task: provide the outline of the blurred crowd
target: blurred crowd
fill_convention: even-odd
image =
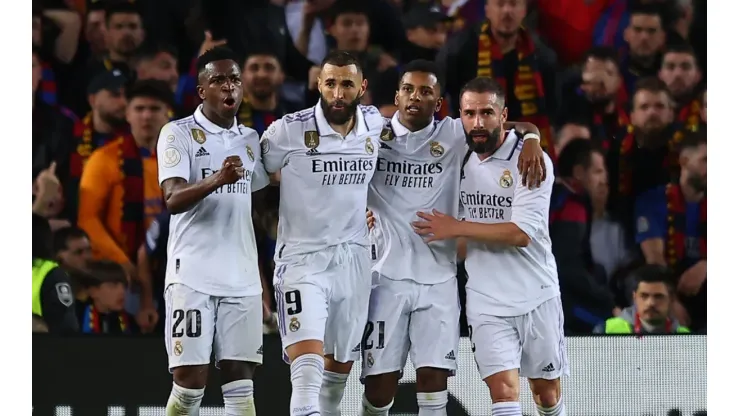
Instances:
[[[435,60],[444,74],[445,104],[436,117],[457,116],[460,86],[476,76],[492,76],[505,88],[510,120],[532,122],[540,128],[543,147],[555,161],[557,180],[552,195],[550,233],[559,273],[567,334],[610,332],[608,319],[618,317],[637,332],[706,332],[706,2],[702,0],[347,0],[131,0],[33,0],[33,331],[99,333],[161,333],[165,320],[162,300],[169,221],[158,184],[155,150],[159,131],[169,120],[190,115],[198,105],[194,60],[204,51],[224,43],[242,57],[244,96],[238,114],[239,122],[261,133],[277,118],[317,103],[317,65],[330,49],[348,50],[360,56],[369,86],[363,103],[377,106],[387,118],[395,112],[394,98],[403,65],[415,59]],[[270,188],[266,210],[254,213],[264,290],[265,331],[274,330],[272,271],[277,225],[278,189]],[[464,287],[465,271],[460,263],[460,288]],[[645,322],[667,322],[651,329]]]

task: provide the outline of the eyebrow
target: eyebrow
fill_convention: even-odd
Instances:
[[[421,85],[417,88],[425,88],[432,89],[435,87],[432,85]],[[407,87],[405,86],[413,87],[418,87],[410,83],[402,83],[402,86]]]

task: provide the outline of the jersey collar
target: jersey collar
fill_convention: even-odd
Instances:
[[[203,106],[202,104],[197,107],[194,113],[194,118],[196,123],[204,130],[210,134],[220,134],[227,130],[232,132],[236,134],[240,134],[238,122],[235,116],[234,122],[229,129],[225,129],[215,124],[206,118],[202,110]]]
[[[321,105],[321,101],[320,99],[314,108],[314,115],[318,132],[320,136],[326,136],[334,134],[339,135],[329,124],[324,115]],[[359,104],[356,109],[355,120],[355,125],[353,129],[355,135],[360,136],[368,134],[369,130]]]
[[[430,134],[434,128],[434,119],[425,127],[421,130],[414,132],[412,132],[407,128],[400,123],[399,117],[399,113],[397,110],[391,119],[391,125],[393,132],[396,137],[408,135],[412,138],[422,138],[426,139]]]
[[[511,129],[505,137],[504,141],[500,147],[490,156],[494,159],[510,161],[517,147],[517,143],[519,142],[518,136],[516,134],[515,130]]]

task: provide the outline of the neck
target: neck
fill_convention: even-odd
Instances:
[[[686,202],[698,202],[704,197],[704,193],[700,191],[697,191],[694,187],[689,184],[687,174],[683,173],[680,179],[680,187],[683,197]]]
[[[595,220],[599,220],[605,218],[606,214],[605,205],[604,207],[601,203],[599,206],[593,205],[592,208],[592,219]]]
[[[102,314],[106,314],[110,312],[110,309],[104,306],[99,302],[95,300],[93,300],[93,306],[97,312]]]
[[[421,127],[418,127],[413,125],[406,120],[399,116],[398,119],[400,124],[406,128],[411,132],[417,132],[422,130],[428,126],[428,125],[434,121],[433,117],[429,120],[427,124]]]
[[[112,133],[114,129],[110,124],[103,120],[97,112],[93,112],[92,123],[93,131],[99,133],[107,134]]]
[[[518,33],[512,36],[503,36],[493,31],[493,36],[494,40],[499,46],[501,53],[505,54],[515,49],[516,45],[519,35]]]
[[[147,149],[153,151],[156,146],[157,137],[146,137],[148,136],[133,134],[132,135],[138,147]]]
[[[128,57],[120,53],[113,51],[109,51],[108,54],[108,58],[110,61],[127,63],[128,61]]]
[[[278,104],[278,94],[274,93],[265,98],[256,98],[253,94],[247,93],[247,100],[252,108],[259,111],[273,111],[277,108]]]
[[[502,130],[496,145],[493,150],[492,150],[488,152],[478,154],[479,160],[484,160],[487,158],[492,156],[500,147],[502,145],[507,133],[506,131],[502,129]]]
[[[234,123],[234,116],[227,118],[222,117],[216,113],[216,112],[205,106],[203,106],[202,109],[203,115],[210,121],[220,127],[226,129],[231,128]]]
[[[610,114],[615,113],[617,108],[616,104],[616,100],[612,100],[604,107],[603,112],[606,114]]]
[[[349,121],[347,123],[343,124],[335,124],[329,123],[332,128],[335,131],[344,137],[348,135],[350,131],[354,128],[355,124],[355,120],[356,118],[354,114]]]

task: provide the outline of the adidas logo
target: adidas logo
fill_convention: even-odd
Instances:
[[[257,351],[256,354],[261,355],[263,355],[263,346],[261,345]]]
[[[195,157],[198,157],[209,156],[209,153],[202,147],[201,146],[197,152],[196,151]]]
[[[552,363],[549,363],[548,365],[541,369],[543,370],[540,371],[547,372],[551,372],[555,371],[555,369]]]
[[[449,360],[453,360],[457,359],[455,357],[454,350],[451,350],[445,357],[445,359]]]
[[[387,149],[392,150],[392,148],[386,144],[381,142],[380,144],[380,148],[383,149]]]

